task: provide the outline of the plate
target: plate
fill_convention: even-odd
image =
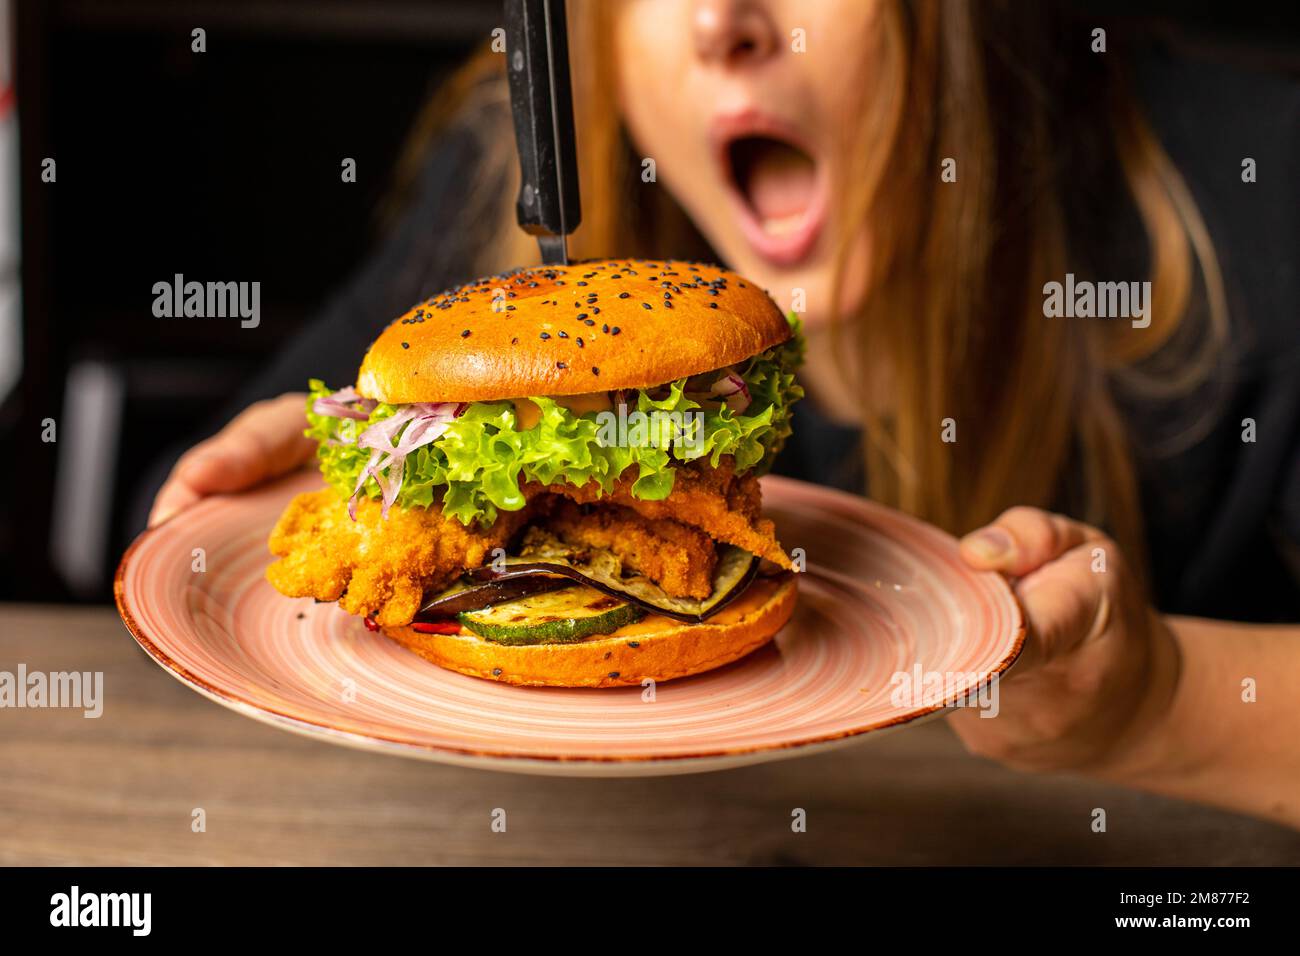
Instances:
[[[954,539],[929,525],[853,495],[779,477],[763,478],[764,513],[773,518],[786,551],[802,548],[806,561],[795,615],[768,647],[721,669],[647,688],[581,689],[515,687],[453,673],[417,657],[333,605],[283,597],[266,582],[268,532],[292,495],[322,486],[317,474],[301,472],[247,493],[206,499],[139,537],[125,553],[114,580],[117,604],[127,628],[156,663],[194,690],[246,716],[319,739],[391,754],[500,770],[568,775],[637,776],[713,770],[812,753],[938,714],[951,705],[969,701],[1015,661],[1025,639],[1022,613],[1006,582],[996,574],[972,572],[960,561]]]

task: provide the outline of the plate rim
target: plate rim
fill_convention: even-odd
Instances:
[[[457,763],[493,767],[505,762],[555,770],[567,767],[688,768],[693,764],[752,758],[751,763],[780,757],[827,749],[873,732],[884,732],[932,717],[955,706],[958,700],[984,687],[1011,668],[1023,653],[1027,635],[1024,608],[1004,575],[994,574],[998,587],[1010,600],[1014,613],[1014,635],[1010,652],[975,684],[934,705],[917,708],[899,716],[848,729],[788,741],[663,756],[652,754],[614,755],[530,754],[434,744],[421,744],[376,733],[362,733],[288,714],[229,692],[195,674],[166,654],[135,618],[126,602],[125,581],[128,565],[135,552],[166,525],[199,508],[216,505],[259,489],[214,495],[195,502],[139,533],[123,554],[114,573],[114,601],[124,625],[135,641],[157,665],[184,685],[240,715],[311,738],[362,749],[433,761],[441,754]],[[783,476],[767,476],[764,482],[802,486],[839,498],[852,508],[880,509],[955,542],[950,533],[913,516],[849,492]],[[311,470],[303,467],[269,482],[286,482]]]

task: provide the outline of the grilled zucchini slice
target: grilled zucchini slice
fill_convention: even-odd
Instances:
[[[484,639],[503,644],[514,645],[575,642],[594,635],[608,634],[643,617],[645,610],[590,587],[574,586],[554,591],[539,593],[476,610],[462,612],[456,616],[463,626]]]

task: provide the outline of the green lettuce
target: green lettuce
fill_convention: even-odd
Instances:
[[[513,401],[471,402],[437,439],[406,456],[404,478],[396,503],[404,507],[428,507],[441,498],[443,513],[468,523],[493,524],[499,511],[517,511],[526,505],[521,482],[588,484],[595,481],[606,494],[629,469],[636,468],[631,495],[646,500],[662,500],[672,492],[676,466],[705,457],[715,467],[723,456],[734,456],[736,472],[765,472],[791,432],[791,407],[804,393],[795,380],[795,369],[803,362],[804,346],[800,321],[792,313],[793,338],[736,366],[752,399],[742,415],[725,407],[706,407],[686,396],[687,378],[668,383],[665,397],[653,399],[644,390],[626,394],[629,411],[702,412],[701,419],[684,418],[692,430],[681,434],[660,417],[660,429],[648,429],[641,442],[612,442],[608,419],[593,411],[579,415],[546,397],[529,397],[540,408],[540,419],[530,428],[520,428]],[[323,477],[346,497],[351,495],[372,452],[356,447],[357,436],[369,426],[395,414],[401,406],[378,403],[365,421],[321,415],[312,410],[314,401],[333,392],[319,380],[311,380],[307,408],[308,427],[304,434],[319,443],[318,456]],[[378,500],[382,492],[372,477],[363,485],[360,493]]]

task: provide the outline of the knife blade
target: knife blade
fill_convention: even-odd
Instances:
[[[543,264],[567,264],[567,237],[581,221],[572,99],[568,63],[567,24],[564,0],[505,0],[506,48],[511,106],[522,177],[516,204],[517,221],[524,231],[538,238]]]

